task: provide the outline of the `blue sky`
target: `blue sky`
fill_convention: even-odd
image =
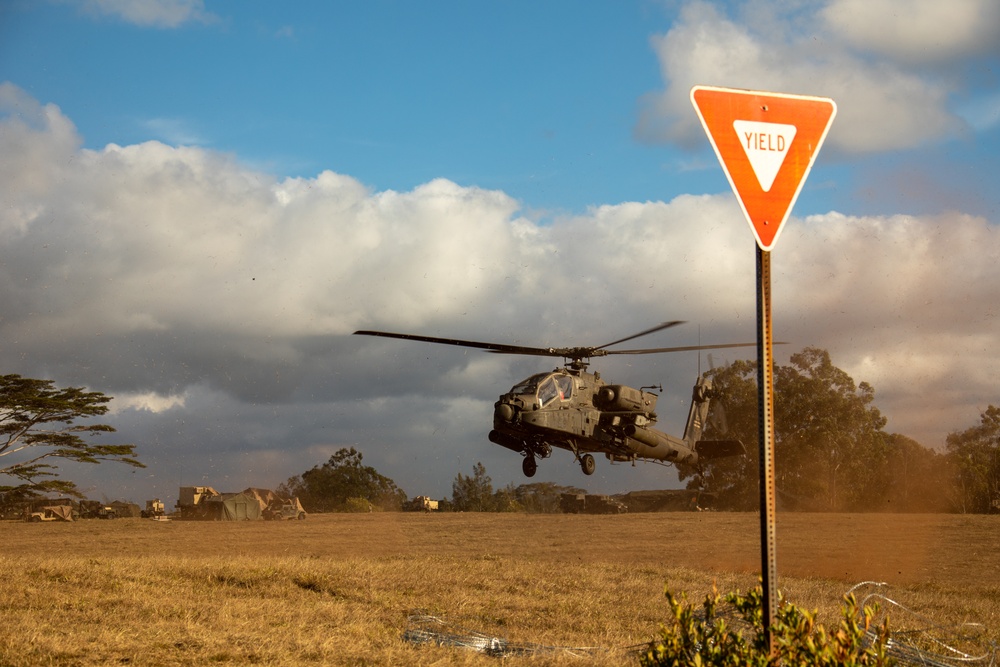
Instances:
[[[194,144],[234,153],[270,172],[306,177],[326,169],[348,173],[379,189],[407,190],[437,177],[504,190],[542,205],[573,209],[615,198],[655,197],[662,189],[662,154],[637,144],[630,134],[637,96],[656,88],[659,74],[648,43],[650,21],[665,22],[666,10],[653,4],[563,3],[474,5],[467,3],[308,3],[289,5],[254,3],[207,5],[217,16],[173,29],[140,29],[108,14],[89,15],[60,3],[30,11],[9,10],[5,38],[7,76],[41,100],[54,100],[77,125],[88,147],[140,142],[153,138],[169,143]],[[640,172],[634,161],[644,164],[646,194],[632,181]],[[629,164],[632,179],[616,175],[609,165]]]
[[[174,496],[179,481],[225,487],[272,486],[325,460],[340,446],[353,446],[412,495],[447,496],[454,475],[482,459],[497,484],[521,483],[519,458],[486,442],[493,400],[516,380],[540,369],[536,362],[349,337],[354,329],[370,328],[538,345],[601,344],[670,319],[688,320],[687,330],[658,334],[649,346],[753,340],[753,240],[687,96],[692,85],[717,85],[832,97],[839,115],[774,252],[775,336],[792,342],[789,353],[810,344],[830,350],[834,363],[873,387],[890,429],[939,448],[948,432],[968,428],[997,396],[998,141],[1000,137],[1000,7],[990,0],[900,3],[884,0],[697,2],[202,2],[198,0],[13,0],[0,6],[0,307],[5,370],[90,387],[117,397],[111,420],[150,466],[146,471],[87,470],[92,487],[112,497]],[[664,383],[661,427],[677,433],[698,359],[673,357],[602,366],[602,374],[632,385]],[[568,455],[555,455],[535,477],[607,492],[671,485],[674,475],[659,466],[602,468],[584,481]]]

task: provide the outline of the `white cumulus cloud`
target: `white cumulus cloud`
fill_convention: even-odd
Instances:
[[[82,9],[96,14],[116,17],[133,24],[144,27],[175,28],[190,22],[209,23],[218,19],[213,14],[207,11],[203,0],[81,0]]]
[[[703,132],[690,108],[689,91],[696,84],[832,97],[838,103],[838,116],[826,143],[838,151],[860,154],[912,147],[955,135],[964,124],[949,107],[949,95],[954,92],[955,82],[935,70],[908,67],[908,59],[888,57],[900,54],[873,51],[870,40],[835,19],[848,11],[836,4],[819,13],[806,10],[797,21],[766,20],[767,14],[760,3],[749,2],[738,6],[739,18],[730,17],[715,5],[697,1],[686,3],[671,30],[651,40],[659,61],[666,89],[643,98],[635,133],[643,141],[668,141],[693,147],[703,140]],[[873,20],[871,30],[884,30],[883,25]]]
[[[953,2],[940,2],[936,0],[910,0],[904,4],[894,0],[832,0],[820,12],[820,16],[834,34],[857,49],[880,54],[897,61],[916,63],[935,63],[952,61],[1000,49],[1000,4],[992,0],[961,0]]]

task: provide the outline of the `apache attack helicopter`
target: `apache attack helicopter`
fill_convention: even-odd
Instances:
[[[518,383],[500,397],[494,407],[493,429],[489,434],[489,441],[524,455],[522,470],[527,478],[535,475],[538,459],[549,458],[554,447],[571,451],[586,475],[592,475],[597,467],[593,453],[603,453],[610,462],[633,462],[639,460],[697,465],[700,460],[744,454],[744,445],[738,441],[708,441],[700,439],[708,417],[710,401],[715,397],[710,379],[700,375],[694,387],[684,435],[679,438],[652,428],[658,418],[655,411],[658,394],[648,391],[657,387],[634,388],[605,382],[598,372],[587,372],[590,358],[622,354],[647,354],[753,346],[757,343],[745,343],[612,351],[606,348],[683,323],[672,320],[630,336],[597,347],[540,348],[367,330],[355,331],[355,335],[375,336],[482,349],[495,353],[558,357],[564,358],[565,366],[548,372],[536,374]]]

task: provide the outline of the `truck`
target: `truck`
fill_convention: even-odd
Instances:
[[[58,521],[73,521],[73,508],[68,505],[58,505],[56,506],[45,506],[40,508],[36,511],[27,512],[25,520],[32,523]]]
[[[263,510],[262,515],[265,520],[304,520],[306,517],[306,513],[297,497],[288,499],[280,498],[274,500]]]
[[[560,497],[560,508],[565,513],[612,514],[626,513],[628,509],[626,505],[619,500],[605,495],[564,493]]]
[[[140,516],[143,518],[157,518],[165,515],[165,504],[157,498],[146,501],[146,508],[141,512]]]
[[[433,500],[426,496],[417,496],[403,506],[406,511],[422,511],[426,512],[437,511],[439,510],[439,501]]]
[[[79,514],[81,518],[89,519],[93,518],[104,519],[112,519],[117,518],[118,514],[116,510],[111,506],[100,501],[92,500],[81,500],[79,504]]]
[[[179,488],[179,496],[175,506],[181,519],[198,519],[202,520],[216,518],[211,515],[208,501],[221,495],[211,487],[204,486],[187,486]]]

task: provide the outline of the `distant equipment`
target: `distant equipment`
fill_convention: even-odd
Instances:
[[[28,513],[25,520],[29,522],[38,523],[42,522],[63,521],[70,522],[74,520],[72,507],[68,505],[57,505],[53,506],[47,506],[39,508],[39,510]]]
[[[81,518],[113,519],[118,518],[119,512],[110,504],[106,504],[100,501],[92,500],[82,500],[79,504],[79,513]]]
[[[634,462],[638,460],[696,465],[703,460],[744,454],[743,443],[735,440],[709,441],[700,439],[708,418],[710,401],[718,397],[709,378],[700,375],[695,383],[684,434],[679,438],[655,429],[657,394],[649,387],[637,388],[605,382],[598,373],[587,372],[590,358],[622,354],[649,354],[756,346],[756,343],[719,344],[631,350],[608,350],[612,346],[675,326],[683,322],[670,321],[613,342],[593,347],[542,348],[366,330],[356,331],[355,335],[375,336],[481,349],[500,354],[562,357],[566,366],[525,378],[500,396],[494,407],[493,428],[489,434],[489,441],[523,455],[522,470],[526,477],[534,477],[538,459],[548,458],[554,448],[569,450],[586,475],[592,475],[597,467],[593,454],[602,453],[611,462]]]
[[[179,495],[175,505],[180,519],[204,519],[215,518],[208,516],[208,506],[206,500],[221,495],[211,487],[205,486],[186,486],[179,488]]]
[[[220,493],[211,487],[191,486],[193,487],[180,487],[176,506],[180,518],[184,520],[207,520],[228,521],[306,519],[306,513],[297,497],[287,498],[266,489],[250,488],[234,493]]]
[[[146,508],[141,513],[141,518],[157,518],[165,515],[165,507],[164,503],[158,499],[146,500]]]
[[[439,511],[439,501],[433,500],[426,496],[417,496],[405,504],[403,508],[406,511],[422,511],[424,512]]]
[[[307,517],[306,513],[297,497],[287,499],[274,497],[264,509],[262,515],[265,520],[303,520]]]
[[[610,514],[619,514],[628,512],[628,507],[619,500],[606,495],[565,493],[560,495],[560,508],[565,513]]]

